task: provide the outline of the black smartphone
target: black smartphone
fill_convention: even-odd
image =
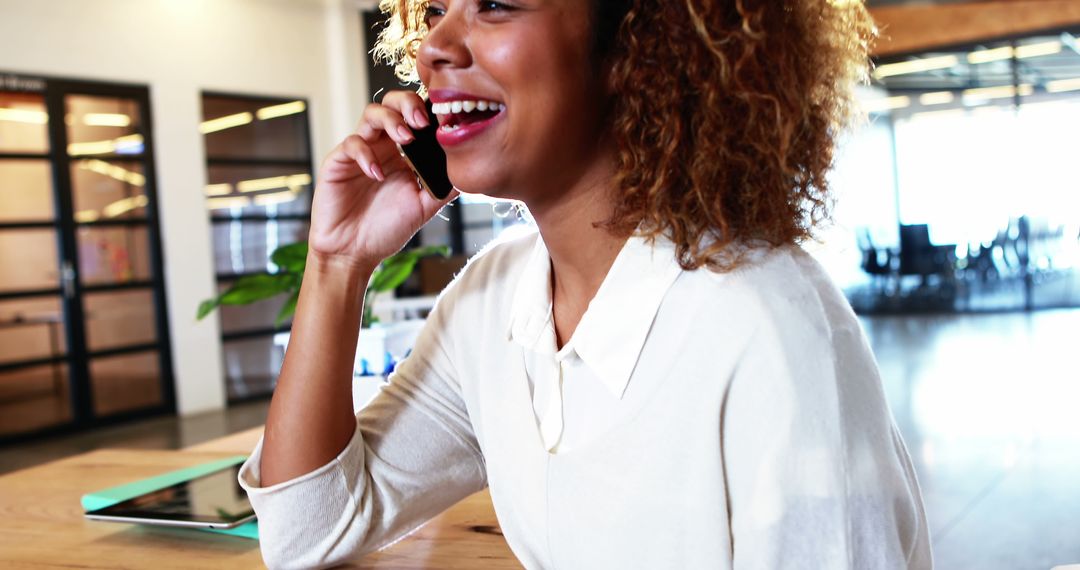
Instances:
[[[429,122],[428,127],[419,130],[411,129],[414,135],[414,140],[406,145],[398,145],[400,152],[417,176],[419,184],[437,199],[443,200],[452,192],[453,186],[448,177],[446,156],[445,152],[437,141],[436,134],[439,124],[432,110],[432,104],[429,100],[424,103],[427,110]]]

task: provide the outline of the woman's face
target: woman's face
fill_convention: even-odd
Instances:
[[[549,199],[576,180],[601,156],[602,81],[591,62],[592,35],[589,0],[509,0],[502,2],[471,0],[432,0],[429,10],[429,32],[418,51],[418,73],[428,90],[441,126],[438,137],[447,153],[450,178],[460,190],[533,203]]]

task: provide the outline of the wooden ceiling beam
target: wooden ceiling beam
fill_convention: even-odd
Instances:
[[[1061,28],[1080,26],[1080,0],[994,0],[954,4],[885,6],[869,9],[882,33],[873,50],[878,57],[925,51],[937,48]]]

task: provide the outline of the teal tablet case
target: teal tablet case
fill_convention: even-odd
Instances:
[[[106,507],[142,494],[154,491],[222,469],[242,463],[248,457],[240,455],[166,473],[153,477],[83,495],[80,503],[86,512]],[[258,540],[258,522],[254,520],[231,529],[197,529]]]

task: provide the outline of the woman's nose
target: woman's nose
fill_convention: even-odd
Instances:
[[[417,55],[419,64],[433,70],[444,67],[454,67],[463,68],[471,65],[471,53],[467,44],[468,34],[468,25],[465,14],[464,6],[458,6],[457,10],[451,9],[432,27],[421,43]]]

